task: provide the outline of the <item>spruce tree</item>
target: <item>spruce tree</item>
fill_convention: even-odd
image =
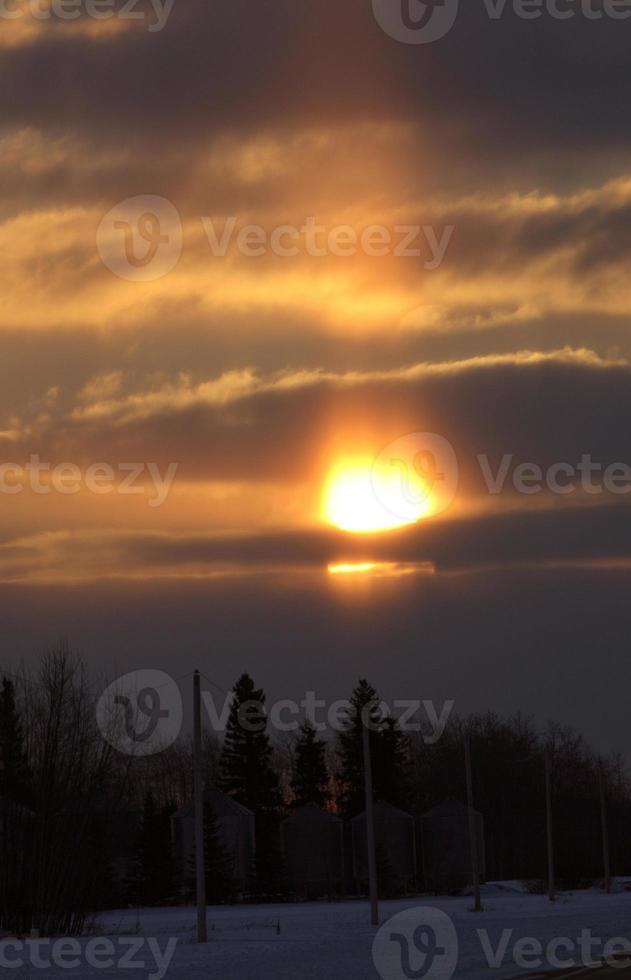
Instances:
[[[385,719],[377,743],[377,754],[375,793],[377,798],[404,809],[410,805],[411,791],[409,776],[409,747],[407,738],[398,726],[396,720],[390,716]]]
[[[379,800],[405,807],[407,800],[406,781],[407,741],[394,719],[382,716],[376,691],[368,681],[360,679],[351,696],[350,707],[344,729],[338,736],[338,754],[340,762],[340,777],[342,785],[342,808],[347,817],[355,816],[365,809],[364,761],[363,754],[363,718],[366,711],[369,722],[369,733],[373,781],[373,793],[375,801]]]
[[[204,843],[206,903],[212,905],[235,901],[237,891],[234,855],[224,844],[218,819],[211,804],[205,800],[204,809]],[[188,892],[193,897],[196,892],[196,862],[195,847],[193,846],[188,869]]]
[[[373,769],[374,788],[379,782],[377,770],[380,758],[377,748],[378,731],[381,727],[381,721],[376,690],[364,679],[360,679],[351,696],[350,706],[343,729],[338,735],[338,750],[342,788],[341,803],[345,816],[352,817],[363,811],[365,806],[363,743],[363,712],[367,710],[370,721],[370,730],[369,734]]]
[[[244,673],[233,688],[233,698],[220,763],[219,787],[228,795],[254,812],[256,825],[255,886],[260,895],[278,895],[283,889],[279,833],[280,797],[277,778],[271,764],[272,750],[268,734],[264,691],[257,689],[250,675]]]
[[[314,804],[322,808],[327,804],[330,798],[329,777],[326,761],[326,744],[318,738],[314,727],[308,722],[302,726],[296,748],[291,785],[294,796],[293,806],[302,807],[308,804]]]
[[[244,674],[237,682],[233,689],[233,698],[220,763],[220,787],[224,792],[255,813],[275,810],[279,804],[278,782],[271,765],[272,749],[267,731],[267,719],[265,709],[265,693],[256,688],[252,679],[248,674]]]

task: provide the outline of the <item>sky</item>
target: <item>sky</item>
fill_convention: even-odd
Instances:
[[[0,5],[0,337],[0,601],[4,661],[30,664],[61,638],[108,675],[147,666],[179,675],[198,665],[224,688],[249,669],[274,699],[316,690],[327,698],[346,697],[358,676],[369,676],[384,698],[453,699],[461,712],[490,709],[572,724],[604,751],[626,751],[631,565],[631,331],[631,169],[629,132],[631,5],[595,0],[522,3],[463,0],[432,9],[414,0],[182,0],[124,5],[120,0],[8,0]]]

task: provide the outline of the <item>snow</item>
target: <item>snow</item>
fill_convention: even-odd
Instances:
[[[376,930],[369,925],[369,908],[365,901],[351,900],[340,903],[315,903],[256,906],[209,907],[209,943],[204,947],[194,944],[196,914],[193,908],[127,910],[104,913],[92,926],[91,936],[107,937],[116,945],[123,937],[152,938],[164,952],[170,939],[179,941],[165,978],[171,980],[378,980],[371,952]],[[471,912],[471,898],[419,898],[381,903],[381,922],[402,911],[422,906],[441,910],[452,919],[458,935],[459,957],[455,980],[488,980],[490,971],[477,930],[488,930],[488,942],[496,949],[504,930],[513,930],[503,964],[491,973],[499,980],[526,972],[511,957],[514,941],[531,936],[545,943],[560,936],[575,940],[585,928],[605,941],[615,937],[631,938],[631,894],[622,892],[608,896],[595,890],[563,894],[553,906],[544,896],[525,895],[519,882],[493,882],[483,888],[484,912]],[[145,959],[144,969],[100,968],[83,963],[79,969],[0,969],[0,976],[24,980],[35,977],[51,980],[76,976],[78,980],[139,978],[157,980],[154,957],[145,946],[135,959]],[[404,980],[404,973],[396,969],[387,980]],[[81,940],[84,953],[90,939]],[[541,972],[532,966],[530,973]]]

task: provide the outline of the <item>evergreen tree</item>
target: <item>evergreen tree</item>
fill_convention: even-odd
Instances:
[[[280,798],[277,777],[272,767],[272,749],[267,731],[264,691],[257,689],[250,675],[245,674],[236,682],[220,763],[220,788],[228,795],[254,812],[256,824],[256,853],[255,862],[256,888],[260,894],[278,894],[282,889],[282,880],[279,832]]]
[[[379,754],[376,750],[381,721],[376,690],[364,679],[360,679],[353,692],[350,701],[350,707],[343,730],[338,735],[338,750],[342,788],[341,804],[345,815],[350,818],[363,811],[365,805],[363,746],[363,718],[365,709],[370,722],[370,729],[369,733],[374,785],[378,782],[375,762],[379,759]]]
[[[409,777],[409,750],[408,739],[399,728],[395,719],[389,716],[385,719],[376,746],[377,754],[376,767],[375,794],[376,798],[390,803],[403,809],[409,808],[411,800],[411,789]]]
[[[204,842],[206,902],[211,905],[234,901],[236,897],[236,883],[234,861],[234,856],[224,844],[218,819],[211,804],[206,800],[204,807]],[[196,892],[196,860],[195,849],[193,846],[188,873],[188,891],[192,897]]]
[[[326,744],[318,738],[314,727],[308,722],[302,726],[296,748],[291,787],[295,797],[293,805],[298,808],[311,803],[323,808],[330,799],[329,778],[326,761]]]
[[[351,817],[365,810],[365,796],[363,742],[364,714],[368,719],[373,781],[373,798],[401,806],[406,806],[406,768],[407,742],[394,719],[382,717],[376,690],[364,679],[360,679],[351,696],[350,707],[344,729],[339,735],[338,748],[342,789],[342,807],[346,817]]]
[[[272,750],[267,732],[267,719],[265,709],[265,693],[256,688],[252,679],[248,674],[244,674],[237,682],[233,689],[233,697],[220,764],[220,788],[227,794],[256,813],[275,810],[279,804],[278,781],[271,765]]]

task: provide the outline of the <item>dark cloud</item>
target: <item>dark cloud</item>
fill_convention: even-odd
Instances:
[[[534,462],[546,469],[558,461],[577,465],[585,452],[600,464],[631,463],[631,433],[625,421],[631,418],[631,369],[626,366],[562,354],[553,359],[471,361],[456,369],[424,368],[417,377],[407,378],[396,371],[389,377],[349,381],[324,378],[286,388],[252,375],[251,390],[211,405],[196,384],[156,385],[142,393],[133,387],[104,401],[104,414],[72,418],[72,404],[80,412],[86,407],[72,400],[60,412],[53,406],[51,422],[5,448],[13,460],[37,451],[50,461],[73,459],[81,462],[135,460],[179,463],[181,479],[301,481],[306,477],[322,479],[328,449],[334,440],[338,454],[377,453],[391,441],[411,431],[437,432],[453,444],[461,469],[461,483],[464,496],[486,494],[477,455],[486,454],[495,470],[504,454],[512,454],[515,462]]]
[[[142,567],[176,576],[187,566],[203,569],[238,569],[241,574],[272,568],[294,570],[301,567],[324,568],[330,564],[373,562],[433,566],[438,573],[530,565],[593,563],[627,563],[631,571],[631,506],[611,503],[600,506],[573,506],[566,504],[560,507],[526,513],[512,512],[452,519],[448,516],[398,530],[372,535],[353,536],[333,529],[219,536],[130,533],[104,539],[106,546],[115,549],[117,566],[121,571]],[[56,559],[70,567],[85,554],[89,539],[80,535],[61,542]],[[33,546],[23,556],[36,555]],[[99,543],[97,536],[92,540],[98,551]]]
[[[333,371],[397,370],[401,365],[421,362],[434,363],[492,355],[508,355],[517,350],[555,351],[567,346],[590,348],[603,357],[613,354],[631,362],[631,338],[627,316],[573,314],[515,321],[500,319],[485,327],[475,323],[481,309],[461,311],[463,326],[446,331],[442,328],[392,332],[369,344],[362,333],[325,338],[317,315],[274,311],[245,318],[241,313],[208,314],[177,309],[175,305],[161,317],[144,320],[131,328],[121,323],[115,331],[97,332],[60,323],[51,327],[44,324],[33,334],[4,325],[2,337],[3,381],[0,391],[0,416],[19,414],[30,404],[35,403],[51,384],[51,365],[63,366],[64,386],[61,396],[67,409],[72,407],[75,393],[98,374],[124,370],[129,390],[141,390],[148,374],[164,371],[174,377],[187,370],[198,383],[230,370],[242,368],[245,360],[266,374],[282,368]]]
[[[428,145],[468,151],[469,160],[488,155],[505,160],[526,150],[531,157],[563,150],[617,148],[629,145],[625,108],[631,95],[627,61],[629,21],[589,21],[579,14],[572,21],[557,21],[547,15],[536,21],[520,20],[509,8],[499,21],[490,20],[481,2],[463,3],[456,26],[444,40],[420,47],[398,44],[379,30],[367,0],[305,0],[299,4],[286,0],[255,4],[245,0],[207,4],[178,0],[167,28],[159,35],[137,30],[103,41],[62,39],[56,30],[36,44],[5,51],[0,72],[0,108],[6,125],[35,125],[88,133],[112,143],[116,133],[160,146],[173,140],[201,142],[213,131],[234,132],[279,127],[343,123],[360,118],[412,120],[422,125]]]

